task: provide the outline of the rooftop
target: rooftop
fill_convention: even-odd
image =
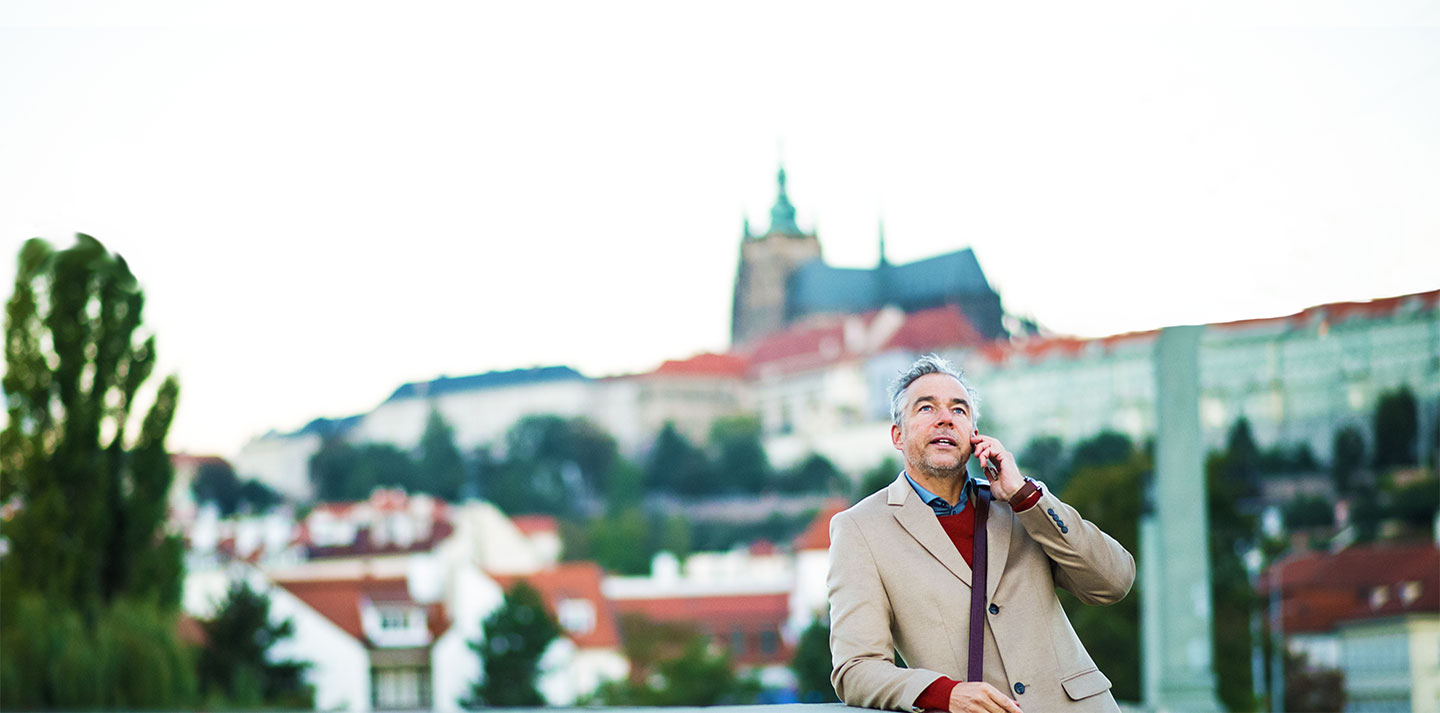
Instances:
[[[473,375],[457,377],[442,376],[426,382],[414,382],[403,384],[388,398],[386,402],[412,398],[424,398],[462,392],[566,381],[584,381],[588,379],[569,366],[546,366],[530,368],[487,372]]]

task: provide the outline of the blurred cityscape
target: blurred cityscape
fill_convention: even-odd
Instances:
[[[879,232],[880,261],[871,269],[836,268],[824,262],[819,237],[797,225],[781,169],[769,227],[740,234],[730,351],[671,359],[644,373],[590,376],[562,364],[404,383],[372,411],[255,437],[233,458],[173,453],[166,529],[184,545],[178,637],[200,651],[214,646],[245,596],[271,622],[263,655],[277,668],[254,673],[252,701],[333,710],[452,710],[475,704],[698,704],[830,700],[825,586],[829,517],[894,479],[901,466],[889,439],[887,382],[919,354],[937,352],[962,366],[981,397],[980,428],[1014,450],[1021,466],[1140,557],[1139,524],[1153,467],[1158,331],[1086,339],[1060,335],[1005,311],[971,250],[891,265]],[[1440,711],[1440,290],[1204,326],[1200,350],[1200,420],[1207,449],[1215,672],[1219,698],[1231,710]],[[1083,609],[1067,598],[1073,623],[1122,700],[1144,706],[1138,589],[1114,608]],[[498,675],[528,676],[522,656],[533,636],[541,643],[530,662],[541,701],[503,698]],[[32,502],[6,488],[5,529]],[[10,536],[0,567],[27,545]],[[555,623],[552,633],[532,625],[536,616]]]

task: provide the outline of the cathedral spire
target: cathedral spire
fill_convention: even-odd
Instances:
[[[886,245],[883,218],[878,220],[878,248],[879,256],[877,266],[884,267],[889,265],[886,253]]]
[[[771,223],[768,233],[778,233],[792,235],[801,235],[802,233],[795,221],[795,210],[788,197],[786,186],[786,173],[782,163],[778,172],[778,192],[775,204],[771,210]]]

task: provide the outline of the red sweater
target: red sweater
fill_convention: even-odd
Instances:
[[[972,559],[975,518],[975,507],[969,505],[959,514],[937,517],[942,527],[964,559],[967,565],[973,566]],[[915,706],[925,709],[948,710],[950,696],[958,681],[942,676],[930,684],[916,699]],[[1037,491],[1016,509],[1017,512],[1026,510],[1037,502],[1041,493]]]
[[[942,527],[964,559],[967,565],[973,566],[972,559],[975,518],[974,514],[976,509],[973,504],[957,514],[937,517]],[[930,684],[916,699],[915,706],[923,709],[948,710],[950,696],[958,681],[942,676]]]

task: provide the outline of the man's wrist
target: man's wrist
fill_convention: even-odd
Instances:
[[[1042,494],[1040,487],[1034,480],[1026,477],[1022,485],[1007,499],[1013,511],[1018,512],[1025,510],[1033,506],[1040,498]]]

